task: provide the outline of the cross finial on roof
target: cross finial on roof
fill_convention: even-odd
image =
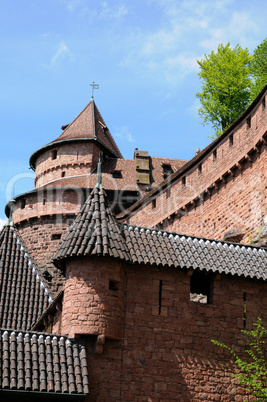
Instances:
[[[92,94],[91,99],[95,98],[94,97],[94,91],[95,89],[99,89],[99,85],[97,83],[96,85],[94,81],[92,84],[90,84],[92,87]]]

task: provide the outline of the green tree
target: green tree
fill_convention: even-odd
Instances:
[[[226,345],[221,343],[216,340],[212,340],[213,343],[229,351],[233,355],[236,365],[240,371],[239,374],[233,374],[234,377],[238,378],[240,384],[245,385],[247,390],[253,395],[258,398],[257,401],[267,401],[267,366],[265,358],[267,331],[262,325],[262,321],[259,317],[254,325],[253,323],[254,329],[250,331],[242,330],[241,332],[248,336],[247,337],[245,348],[245,352],[247,356],[247,360],[241,359],[236,353],[236,352]]]
[[[203,126],[207,123],[211,123],[215,130],[215,134],[211,138],[216,138],[233,123],[246,108],[250,101],[250,96],[252,85],[252,80],[250,72],[250,65],[251,57],[247,48],[243,49],[238,45],[232,49],[229,42],[225,45],[220,43],[216,52],[213,51],[209,54],[205,54],[203,60],[197,60],[200,67],[199,77],[202,81],[202,92],[195,94],[200,101],[201,107],[198,112],[203,119]]]
[[[253,84],[251,96],[251,100],[254,100],[256,97],[267,83],[267,38],[263,40],[263,42],[259,45],[258,45],[254,52],[251,62],[251,71],[253,78]]]

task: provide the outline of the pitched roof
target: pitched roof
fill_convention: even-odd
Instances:
[[[0,330],[0,360],[2,364],[0,368],[0,389],[4,390],[21,391],[48,392],[50,396],[54,393],[61,394],[89,394],[86,355],[85,347],[73,342],[69,339],[64,337],[31,332],[24,332]]]
[[[59,266],[59,261],[71,256],[86,256],[93,255],[110,256],[126,260],[130,260],[123,235],[108,202],[107,196],[103,188],[95,187],[82,208],[65,238],[56,253],[53,261]]]
[[[118,157],[123,158],[117,146],[104,121],[92,98],[89,103],[75,119],[71,123],[67,125],[62,134],[55,140],[53,142],[72,139],[91,138],[97,139],[109,149]]]
[[[109,207],[106,194],[102,188],[95,187],[82,209],[70,230],[60,246],[54,258],[54,263],[60,266],[61,261],[69,257],[96,255],[116,257],[137,264],[146,264],[186,269],[196,269],[267,280],[267,250],[259,248],[201,238],[129,225],[124,225],[120,227]]]
[[[247,246],[240,244],[236,244],[191,236],[182,235],[175,233],[124,225],[123,230],[129,254],[133,263],[158,265],[177,268],[196,269],[234,275],[267,280],[267,250],[255,247]]]
[[[72,141],[82,141],[95,140],[106,149],[109,150],[110,154],[118,158],[123,158],[123,157],[118,147],[104,121],[98,109],[95,104],[93,98],[89,103],[71,123],[63,126],[64,130],[59,137],[46,145],[36,150],[30,157],[29,163],[32,168],[35,169],[35,163],[39,155],[45,150],[50,149],[61,143]]]
[[[15,229],[10,226],[5,226],[0,233],[0,327],[26,330],[30,328],[47,307],[50,301],[52,300],[47,289],[45,287],[38,274],[36,265],[32,261]]]

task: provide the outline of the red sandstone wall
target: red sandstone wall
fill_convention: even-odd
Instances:
[[[51,281],[48,281],[47,285],[52,291],[56,295],[61,288],[64,282],[64,277],[62,272],[53,265],[51,261],[56,251],[70,227],[75,217],[74,215],[64,217],[59,215],[51,217],[47,216],[42,218],[41,220],[37,219],[32,219],[28,221],[24,221],[21,225],[15,225],[19,235],[22,238],[32,257],[36,262],[40,271],[43,273],[48,272],[52,277]]]
[[[79,189],[59,189],[61,188],[53,190],[40,190],[36,192],[29,193],[24,197],[22,197],[14,204],[12,216],[15,224],[27,220],[38,217],[39,218],[43,216],[51,216],[57,214],[77,214],[79,211],[83,202],[83,192]]]
[[[67,265],[62,317],[62,334],[72,337],[79,334],[102,335],[110,338],[119,339],[121,336],[121,328],[123,313],[124,283],[124,273],[121,267],[121,262],[116,260],[111,260],[108,258],[93,257],[89,259],[77,259],[69,261]],[[110,281],[114,282],[116,290],[110,289]]]
[[[243,329],[244,299],[244,291],[246,295],[247,328],[252,329],[252,323],[258,316],[262,316],[267,324],[267,302],[264,284],[239,278],[222,276],[214,280],[213,303],[204,305],[189,301],[190,277],[186,272],[142,266],[131,266],[127,271],[125,283],[125,314],[122,329],[121,341],[106,340],[103,349],[103,354],[98,355],[94,354],[94,339],[89,337],[87,342],[90,388],[90,395],[87,401],[161,401],[168,402],[244,401],[244,391],[231,376],[234,368],[229,362],[229,354],[211,344],[211,339],[217,339],[231,346],[236,345],[239,352],[242,341],[239,330]],[[161,279],[162,285],[161,313],[159,316],[159,283]],[[96,299],[94,308],[96,321],[98,307],[102,309],[101,302]],[[79,313],[83,318],[85,312],[76,308],[76,316],[79,321]],[[77,294],[69,304],[68,309],[75,306]],[[83,295],[88,299],[88,294]]]
[[[245,119],[214,149],[195,166],[182,177],[172,184],[170,198],[164,190],[158,195],[154,209],[152,202],[139,210],[129,219],[129,223],[150,227],[154,227],[159,224],[163,225],[167,230],[193,235],[222,239],[226,231],[241,227],[245,227],[246,235],[245,239],[247,243],[250,230],[255,235],[261,224],[262,219],[266,214],[266,193],[267,159],[266,142],[263,138],[267,131],[267,110],[261,100],[250,115],[250,123]]]
[[[62,172],[66,173],[64,177],[68,177],[80,175],[89,174],[93,168],[95,168],[99,159],[99,148],[92,142],[85,142],[79,143],[71,142],[68,144],[55,144],[55,148],[47,150],[38,157],[36,162],[35,177],[35,187],[38,188],[45,185],[50,182],[62,178]],[[52,152],[57,149],[57,158],[52,160]]]

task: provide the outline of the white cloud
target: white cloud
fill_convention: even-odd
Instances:
[[[62,63],[64,60],[69,59],[74,59],[74,57],[68,48],[64,41],[61,41],[57,47],[56,51],[52,58],[51,59],[49,66],[50,67],[54,67]]]
[[[116,129],[114,136],[115,136],[123,140],[125,140],[132,143],[135,142],[134,138],[133,138],[131,133],[128,127],[125,125],[126,126],[121,126],[121,127]]]
[[[112,19],[117,20],[119,20],[126,16],[128,13],[128,9],[123,5],[116,6],[112,5],[113,6],[109,7],[107,2],[106,1],[102,3],[102,8],[99,15],[100,18],[112,20]]]
[[[0,218],[0,231],[2,229],[5,224],[6,224],[8,220],[5,218],[6,219]]]

